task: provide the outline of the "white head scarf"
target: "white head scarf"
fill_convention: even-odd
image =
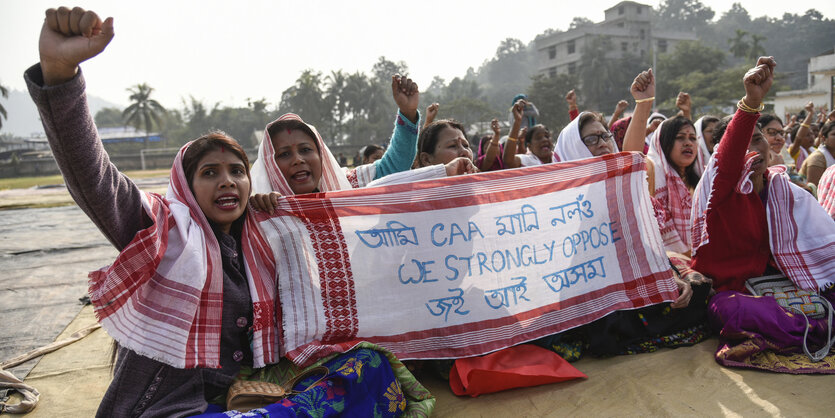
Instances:
[[[277,123],[288,120],[296,120],[305,123],[297,114],[288,113],[269,123],[265,128],[263,138],[259,148],[258,157],[251,169],[253,193],[267,193],[275,191],[285,195],[295,195],[275,161],[274,154],[275,152],[269,132],[270,127]],[[317,189],[321,192],[352,189],[352,186],[345,172],[340,166],[337,160],[331,152],[314,126],[306,124],[314,134],[322,165],[322,174]]]
[[[667,122],[665,119],[652,134],[647,158],[651,160],[655,168],[654,175],[655,198],[660,207],[664,212],[664,220],[661,231],[665,246],[669,250],[682,253],[690,251],[691,234],[689,225],[692,205],[692,197],[683,180],[667,159],[660,144],[660,133]]]
[[[583,112],[568,124],[560,133],[556,145],[556,154],[562,162],[590,158],[594,157],[582,140],[580,130],[579,122],[584,115],[591,112]],[[619,152],[616,142],[612,138],[613,152]]]
[[[706,140],[703,133],[703,122],[705,117],[701,117],[694,124],[698,141],[698,150],[697,157],[698,163],[696,167],[696,172],[701,176],[708,162],[711,155],[706,143]]]

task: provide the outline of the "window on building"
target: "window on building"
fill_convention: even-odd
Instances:
[[[575,41],[573,40],[567,42],[567,52],[568,54],[572,54],[575,53]]]
[[[642,8],[641,6],[637,6],[637,14],[641,14],[642,12]]]
[[[625,12],[625,6],[621,5],[618,10],[618,14],[621,15],[623,15]]]
[[[576,70],[576,63],[573,62],[568,64],[568,73],[572,75],[575,74]]]
[[[643,40],[645,39],[645,29],[640,29],[640,39]]]
[[[622,28],[624,27],[624,22],[619,22],[617,25],[617,27]]]
[[[625,52],[628,50],[628,42],[622,42],[621,45],[621,49],[624,53]]]
[[[667,51],[667,41],[663,39],[659,39],[657,42],[657,45],[659,53],[666,53]]]
[[[549,59],[554,59],[556,56],[556,45],[555,45],[548,47],[548,53]]]
[[[550,78],[555,78],[557,75],[557,68],[555,67],[551,67],[550,69],[549,67],[548,73]]]

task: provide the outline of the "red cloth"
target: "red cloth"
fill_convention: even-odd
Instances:
[[[756,193],[742,194],[734,192],[745,163],[745,157],[753,130],[759,115],[738,111],[729,125],[715,152],[717,172],[706,215],[706,221],[710,238],[709,242],[698,249],[693,257],[692,268],[713,279],[716,291],[733,290],[745,292],[744,283],[747,278],[759,276],[764,273],[771,257],[765,205]]]
[[[519,387],[529,387],[587,377],[557,354],[544,348],[529,344],[523,344],[504,349],[484,356],[457,359],[450,372],[450,385],[453,392],[459,396],[468,395],[474,397],[487,393],[491,393]]]
[[[578,109],[572,109],[574,110],[569,110],[569,113],[570,121],[572,121],[578,117],[580,113]]]

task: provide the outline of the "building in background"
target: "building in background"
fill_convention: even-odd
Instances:
[[[803,109],[806,103],[812,101],[817,108],[825,104],[829,110],[835,108],[835,47],[833,49],[815,57],[810,58],[807,68],[807,89],[784,91],[775,93],[774,108],[775,114],[782,117],[788,112],[797,113]]]
[[[614,59],[619,58],[628,53],[642,58],[646,57],[651,62],[651,53],[663,54],[674,50],[676,45],[681,41],[698,39],[694,32],[669,31],[654,30],[652,26],[652,6],[630,1],[623,1],[605,11],[605,18],[602,22],[539,37],[534,41],[537,54],[538,74],[554,77],[560,74],[576,74],[580,71],[582,54],[585,46],[597,36],[608,36],[612,44],[612,48],[607,56]]]

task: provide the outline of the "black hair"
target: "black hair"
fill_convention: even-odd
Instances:
[[[706,125],[711,123],[715,123],[719,121],[719,118],[711,115],[707,115],[702,118],[702,126],[703,130]]]
[[[300,130],[312,139],[318,151],[320,152],[317,137],[311,128],[304,122],[294,119],[288,119],[275,122],[269,125],[267,129],[272,141],[275,141],[279,132],[283,130],[293,131],[294,130]]]
[[[538,124],[527,129],[524,140],[526,146],[529,146],[531,141],[534,136],[538,131],[542,130],[551,135],[550,131],[544,124]]]
[[[424,127],[419,136],[417,147],[417,154],[414,162],[413,163],[413,168],[417,168],[421,167],[419,158],[421,153],[425,152],[429,154],[434,154],[440,132],[447,127],[460,130],[466,140],[467,136],[464,126],[458,121],[451,119],[444,119],[435,121]]]
[[[189,148],[184,152],[182,163],[184,172],[190,188],[192,187],[192,181],[199,162],[202,157],[209,152],[220,149],[228,149],[240,159],[243,161],[246,171],[248,177],[250,177],[249,162],[245,151],[237,141],[224,132],[220,131],[213,131],[193,141]]]
[[[733,115],[729,115],[720,119],[714,127],[714,147],[718,146],[718,145],[722,138],[729,124],[733,117]],[[715,152],[715,147],[714,151]]]
[[[827,121],[821,128],[819,134],[820,137],[825,138],[828,136],[829,132],[833,130],[834,127],[835,129],[835,121]]]
[[[374,144],[370,144],[363,147],[360,151],[362,158],[362,163],[364,164],[366,160],[378,151],[385,150],[381,146]]]
[[[670,154],[674,146],[678,132],[685,126],[691,126],[695,129],[693,122],[686,118],[679,116],[667,120],[662,123],[659,134],[659,141],[665,158],[672,165]],[[695,158],[693,162],[688,166],[684,168],[684,175],[682,178],[689,187],[694,187],[698,184],[700,177],[696,169],[698,162],[698,158]],[[693,151],[698,153],[698,148]]]
[[[782,127],[784,125],[782,120],[777,115],[765,113],[767,114],[760,114],[762,115],[758,118],[757,123],[762,131],[765,127],[773,121],[778,121]]]

